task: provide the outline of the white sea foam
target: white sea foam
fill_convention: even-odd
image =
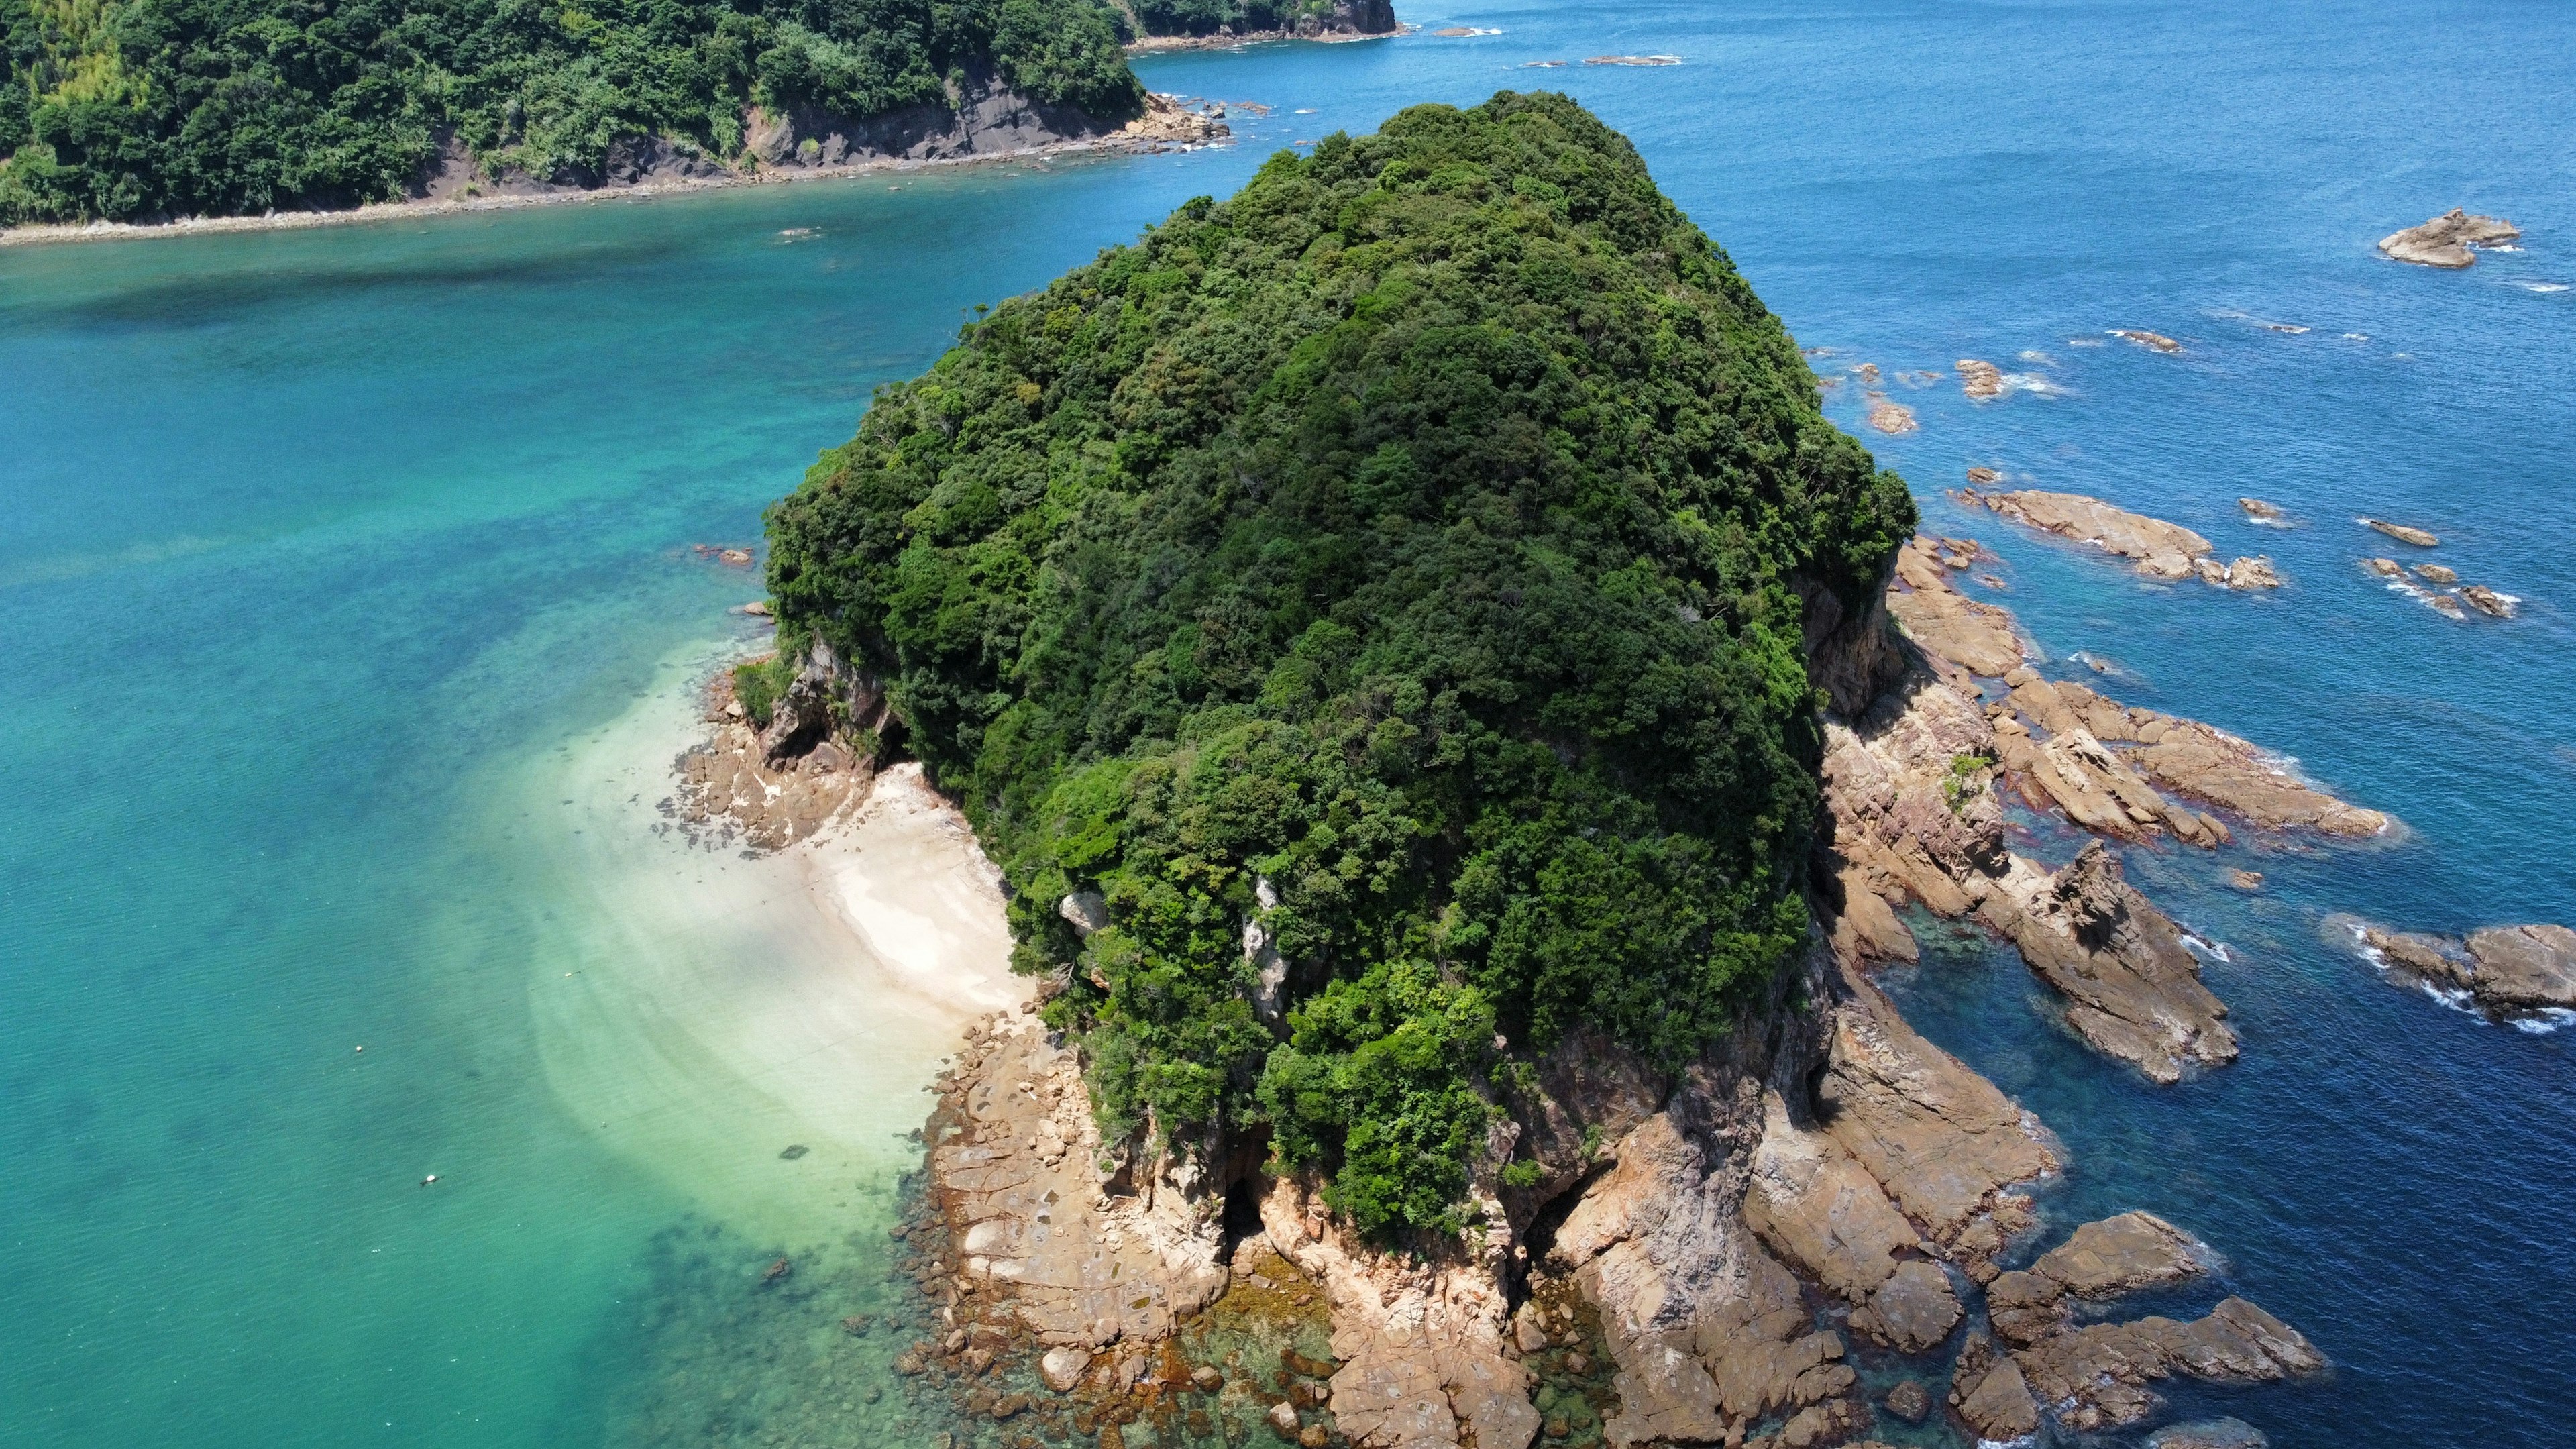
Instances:
[[[2185,945],[2222,963],[2232,964],[2235,960],[2227,943],[2210,941],[2185,931],[2181,938]]]
[[[2025,349],[2018,353],[2018,360],[2040,365],[2053,365],[2053,360],[2048,354],[2036,349]]]
[[[2513,1023],[2517,1030],[2536,1035],[2548,1034],[2572,1023],[2576,1023],[2576,1011],[2554,1007],[2544,1009],[2535,1016],[2516,1018]]]
[[[2515,284],[2527,290],[2536,293],[2546,294],[2562,292],[2570,290],[2569,284],[2542,282],[2523,282]]]
[[[2340,335],[2346,340],[2352,340],[2358,342],[2367,342],[2371,338],[2366,334],[2347,332]]]

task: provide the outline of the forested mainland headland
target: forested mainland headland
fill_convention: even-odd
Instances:
[[[1494,1151],[1538,1059],[1576,1033],[1596,1033],[1668,1066],[1692,1058],[1769,990],[1809,941],[1808,858],[1819,814],[1820,733],[1801,631],[1812,610],[1865,612],[1915,515],[1902,483],[1821,416],[1810,369],[1722,251],[1659,192],[1632,146],[1564,96],[1503,93],[1471,111],[1429,105],[1271,161],[1231,200],[1193,200],[1137,242],[993,310],[923,377],[882,390],[857,432],[772,511],[770,576],[787,651],[862,670],[886,689],[881,745],[921,759],[1007,873],[1020,968],[1058,982],[1046,1019],[1080,1043],[1104,1140],[1130,1133],[1211,1165],[1253,1143],[1323,1179],[1331,1206],[1371,1234],[1446,1236],[1469,1224],[1475,1199],[1537,1171]]]
[[[230,215],[349,206],[416,196],[441,167],[553,186],[594,187],[645,155],[711,170],[760,164],[749,148],[764,117],[822,116],[841,129],[918,108],[939,113],[995,94],[1081,125],[1113,126],[1140,113],[1146,99],[1120,48],[1137,35],[1342,25],[1334,0],[1140,0],[1130,9],[1091,0],[206,0],[0,0],[0,226]]]

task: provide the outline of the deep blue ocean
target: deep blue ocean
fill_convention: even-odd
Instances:
[[[882,1256],[888,1191],[921,1099],[880,1090],[808,1161],[712,1167],[743,1114],[794,1112],[786,1086],[584,1036],[553,987],[648,956],[682,999],[720,1015],[757,952],[720,932],[635,944],[654,889],[604,886],[566,807],[622,788],[599,758],[751,631],[729,612],[759,586],[691,547],[756,539],[761,508],[852,429],[874,385],[923,368],[977,303],[1032,288],[1300,140],[1508,87],[1567,89],[1624,132],[1829,374],[1873,362],[1922,426],[1898,438],[1862,430],[1857,382],[1826,405],[1912,483],[1932,529],[1985,540],[2051,670],[2245,734],[2405,828],[2385,843],[2128,847],[2129,874],[2204,940],[2245,1045],[2236,1066],[2160,1091],[2074,1044],[2011,953],[1962,937],[1888,981],[1915,1022],[2045,1118],[2073,1158],[2043,1206],[2055,1225],[2149,1207],[2208,1239],[2237,1290],[2306,1331],[2337,1365],[2322,1382],[2238,1392],[2178,1388],[2166,1418],[2232,1412],[2290,1447],[2555,1446],[2576,1437],[2576,1034],[2499,1026],[2382,979],[2323,925],[2337,911],[2422,930],[2576,915],[2576,8],[2517,0],[2457,4],[1969,3],[1466,5],[1407,0],[1404,20],[1497,33],[1163,56],[1139,62],[1154,88],[1273,107],[1219,151],[952,171],[301,231],[0,249],[0,1442],[70,1448],[875,1442],[864,1371],[830,1368],[743,1289],[746,1266],[837,1223],[846,1259]],[[1971,465],[2150,512],[2277,563],[2289,586],[2268,596],[2158,585],[1945,498]],[[2524,601],[2512,621],[2449,620],[2359,570],[2391,549],[2357,514],[2433,529],[2442,563]],[[2456,274],[2390,264],[2372,242],[2454,205],[2515,219],[2525,240]],[[2028,384],[1972,404],[1949,369],[1987,358]],[[2296,527],[2251,526],[2238,496],[2278,503]],[[2178,338],[2172,357],[2106,337],[2116,327]],[[1584,67],[1612,53],[1678,55],[1666,68]],[[2060,860],[2073,842],[2039,827],[2026,847]]]

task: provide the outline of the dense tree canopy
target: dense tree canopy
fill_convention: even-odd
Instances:
[[[0,224],[343,205],[401,195],[434,159],[438,133],[450,128],[489,166],[551,179],[595,179],[611,142],[622,136],[672,136],[726,159],[740,148],[745,104],[808,105],[861,118],[915,102],[942,102],[950,76],[984,64],[1020,93],[1116,119],[1135,112],[1142,94],[1118,47],[1123,18],[1095,0],[228,0],[0,0]]]
[[[1430,105],[1272,161],[1231,201],[1193,200],[1138,242],[992,311],[922,378],[883,390],[857,432],[771,512],[771,581],[789,638],[821,636],[883,675],[907,745],[960,799],[1009,880],[1021,965],[1070,982],[1048,1010],[1081,1038],[1106,1128],[1145,1125],[1183,1147],[1264,1130],[1283,1160],[1325,1172],[1332,1203],[1367,1230],[1456,1230],[1474,1177],[1514,1175],[1486,1144],[1528,1062],[1585,1024],[1672,1063],[1717,1035],[1805,940],[1804,881],[1820,748],[1793,581],[1864,602],[1914,517],[1902,483],[1819,415],[1812,373],[1726,257],[1660,194],[1631,146],[1563,96],[1502,94],[1470,112]],[[1056,910],[1077,889],[1105,896],[1111,924],[1081,939]],[[1282,1014],[1267,1009],[1265,939],[1287,969]]]

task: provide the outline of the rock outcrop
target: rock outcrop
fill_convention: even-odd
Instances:
[[[2071,864],[2052,875],[2021,859],[1979,905],[1979,918],[2013,941],[2034,972],[2067,998],[2066,1023],[2098,1051],[2133,1064],[2152,1081],[2171,1085],[2191,1069],[2223,1065],[2239,1055],[2235,1036],[2224,1020],[2228,1009],[2200,981],[2199,966],[2174,923],[2122,879],[2118,866],[2098,839],[2088,842]]]
[[[2472,215],[2457,207],[2422,224],[2393,233],[2380,241],[2377,248],[2397,261],[2449,270],[2470,267],[2476,260],[2474,248],[2498,246],[2518,239],[2521,233],[2511,222],[2492,217]]]
[[[2230,1383],[2270,1381],[2318,1371],[2325,1360],[2303,1336],[2243,1298],[2230,1297],[2200,1320],[2186,1323],[2162,1317],[2078,1325],[2071,1310],[2074,1300],[2109,1300],[2147,1288],[2172,1286],[2209,1271],[2213,1261],[2206,1247],[2152,1213],[2132,1212],[2079,1227],[2071,1238],[2025,1270],[2003,1274],[1990,1285],[1987,1299],[1992,1329],[2008,1353],[1977,1345],[1962,1357],[1953,1397],[1962,1417],[1989,1439],[2028,1434],[2043,1406],[2061,1425],[2088,1432],[2134,1424],[2155,1406],[2148,1383],[2177,1375]]]
[[[1099,1351],[1121,1341],[1150,1345],[1168,1336],[1179,1318],[1206,1306],[1227,1284],[1221,1225],[1204,1195],[1191,1193],[1187,1164],[1122,1160],[1100,1140],[1075,1054],[1057,1043],[1036,1016],[1015,1011],[974,1029],[929,1128],[929,1167],[934,1197],[957,1251],[956,1273],[990,1298],[1003,1300],[1042,1344]]]
[[[915,104],[863,118],[803,105],[772,111],[754,106],[744,116],[744,148],[764,166],[781,171],[838,168],[875,160],[944,160],[1032,151],[1077,142],[1210,140],[1228,133],[1224,124],[1184,110],[1173,96],[1149,95],[1145,113],[1129,121],[1103,120],[1071,106],[1040,102],[1010,90],[986,64],[964,67],[952,80],[945,104]]]
[[[2266,557],[2241,557],[2223,565],[2213,556],[2214,544],[2190,529],[2118,508],[2084,495],[2038,490],[1982,493],[1970,486],[1957,494],[1965,502],[1980,504],[2014,521],[2134,560],[2137,572],[2152,579],[2171,580],[2196,577],[2215,586],[2244,591],[2278,588],[2282,582]]]
[[[2187,1323],[2156,1315],[2127,1322],[2088,1324],[2050,1337],[2011,1355],[2029,1392],[2064,1426],[2089,1432],[2126,1426],[2146,1417],[2157,1405],[2148,1383],[2181,1375],[2209,1382],[2241,1384],[2278,1381],[2317,1372],[2326,1366],[2324,1357],[2300,1333],[2245,1299],[2231,1296],[2202,1318]]]
[[[1677,1071],[1580,1032],[1504,1092],[1513,1125],[1500,1150],[1536,1174],[1479,1200],[1481,1232],[1423,1255],[1389,1253],[1349,1236],[1305,1176],[1271,1174],[1233,1149],[1149,1153],[1150,1134],[1104,1143],[1091,1117],[1075,1055],[1028,1012],[1005,1013],[975,1031],[931,1121],[929,1179],[950,1266],[927,1277],[956,1329],[913,1359],[968,1379],[1015,1351],[1044,1394],[1211,1392],[1227,1375],[1179,1360],[1172,1345],[1258,1248],[1330,1308],[1332,1360],[1298,1360],[1289,1399],[1252,1401],[1284,1439],[1382,1449],[1530,1449],[1568,1401],[1538,1373],[1590,1370],[1596,1330],[1617,1403],[1598,1396],[1605,1442],[1819,1445],[1845,1441],[1871,1424],[1845,1333],[1897,1355],[1933,1354],[1967,1333],[1948,1398],[1962,1422],[1989,1438],[2131,1422],[2151,1400],[2144,1385],[2176,1374],[2243,1380],[2301,1371],[2319,1361],[2299,1335],[2237,1299],[2198,1321],[2090,1322],[2074,1305],[2185,1280],[2212,1267],[2210,1251],[2159,1218],[2135,1212],[2090,1224],[2019,1272],[2000,1264],[2038,1217],[2027,1188],[2061,1168],[2062,1150],[2035,1117],[1909,1027],[1860,967],[1914,948],[1894,901],[1986,920],[2067,996],[2070,1024],[2162,1081],[2233,1052],[2233,1041],[2176,928],[2128,886],[2098,840],[2055,873],[2006,849],[1998,794],[2002,718],[2040,743],[2137,722],[2117,704],[2028,674],[2008,617],[1958,599],[1949,579],[1979,554],[1973,541],[1915,539],[1880,610],[1856,618],[1811,603],[1811,667],[1829,694],[1827,792],[1834,814],[1826,945],[1729,1036]],[[1897,634],[1898,619],[2017,679],[1988,709],[1977,670]],[[1230,1191],[1257,1206],[1258,1232],[1234,1248],[1225,1202]],[[2133,775],[2163,829],[2204,828]],[[1095,926],[1100,903],[1076,894],[1057,904],[1077,932]],[[1919,1418],[1934,1407],[1919,1387],[1902,1401]],[[1820,1322],[1811,1291],[1842,1305]]]
[[[2463,992],[2487,1008],[2511,1012],[2576,1010],[2576,931],[2549,924],[2490,927],[2460,938],[2394,931],[2364,922],[2343,922],[2360,944],[2390,966],[2434,985]]]
[[[2175,339],[2158,333],[2141,329],[2112,329],[2110,334],[2159,353],[2178,354],[2183,351],[2182,345]]]
[[[2518,600],[2511,596],[2501,594],[2485,586],[2473,584],[2460,588],[2458,597],[2469,606],[2486,615],[2497,618],[2512,618]]]
[[[704,717],[710,736],[678,757],[674,794],[662,804],[663,813],[693,842],[718,848],[738,844],[755,851],[780,850],[818,832],[867,795],[879,762],[830,732],[828,712],[814,705],[824,723],[810,729],[791,721],[782,732],[780,714],[773,712],[770,728],[755,727],[735,697],[731,672],[721,672],[708,685]],[[811,668],[796,677],[808,692],[795,698],[795,709],[808,708],[824,685],[808,681]],[[873,686],[852,679],[841,683],[863,693]]]
[[[1462,1443],[1526,1449],[1542,1427],[1511,1332],[1509,1297],[1491,1262],[1419,1263],[1373,1251],[1352,1241],[1306,1184],[1282,1178],[1261,1203],[1261,1221],[1272,1248],[1327,1288],[1333,1310],[1332,1351],[1341,1364],[1330,1378],[1330,1406],[1337,1425],[1353,1442],[1388,1449]]]
[[[2006,849],[1997,781],[2009,782],[2028,800],[2100,835],[2137,839],[2162,834],[2207,847],[2233,839],[2226,822],[2182,802],[2191,798],[2234,811],[2256,827],[2365,837],[2389,828],[2386,816],[2344,804],[2296,779],[2250,743],[2201,723],[2125,706],[2077,682],[2048,680],[2026,664],[2008,612],[1961,596],[1951,580],[1978,551],[1973,541],[1916,538],[1901,553],[1884,603],[1909,646],[1880,662],[1875,677],[1889,681],[1866,711],[1828,713],[1824,778],[1834,829],[1825,862],[1838,898],[1828,937],[1840,961],[1914,960],[1918,947],[1894,908],[1913,901],[1944,917],[1974,916],[2016,944],[2039,976],[2068,997],[2068,1024],[2091,1044],[2162,1082],[2234,1058],[2237,1043],[2178,928],[2123,879],[2109,853],[2092,847],[2057,873]],[[1850,674],[1827,650],[1818,665]],[[1838,705],[1855,692],[1847,678],[1834,693]]]
[[[1960,359],[1955,364],[1965,395],[1973,399],[1989,399],[1999,396],[2003,390],[2003,375],[2000,369],[1992,363],[1976,359]]]
[[[2390,537],[2417,547],[2434,547],[2440,544],[2439,537],[2421,528],[2365,517],[2358,520],[2366,527]]]

